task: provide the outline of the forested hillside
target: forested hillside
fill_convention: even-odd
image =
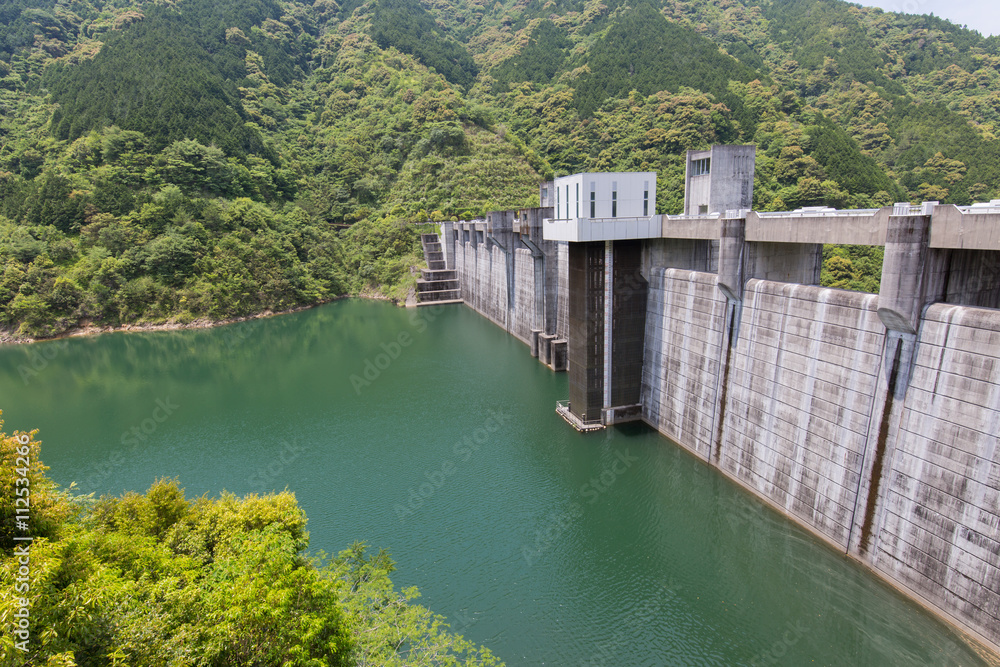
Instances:
[[[503,0],[492,4],[455,0],[218,0],[155,3],[142,0],[11,0],[0,9],[0,325],[23,335],[48,336],[82,324],[227,318],[315,303],[345,294],[405,295],[420,259],[415,221],[479,216],[488,210],[534,204],[540,179],[581,170],[656,170],[659,174],[657,212],[676,213],[682,206],[683,151],[719,141],[758,145],[755,208],[778,210],[810,205],[873,207],[904,200],[960,203],[1000,196],[1000,42],[933,17],[892,14],[835,0]],[[824,273],[840,286],[864,286],[870,257],[853,254]]]

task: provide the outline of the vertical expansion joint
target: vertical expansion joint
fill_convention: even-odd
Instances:
[[[869,487],[864,520],[862,526],[858,550],[861,556],[868,552],[871,538],[875,512],[879,494],[889,431],[889,424],[893,407],[899,368],[902,356],[903,340],[897,339],[896,346],[889,376],[885,402],[883,408],[876,444],[876,448]]]
[[[729,377],[732,357],[734,334],[738,304],[734,301],[728,301],[727,306],[728,316],[728,343],[725,347],[726,349],[721,384],[721,390],[718,403],[719,410],[714,457],[714,461],[717,466],[720,459],[724,433]]]

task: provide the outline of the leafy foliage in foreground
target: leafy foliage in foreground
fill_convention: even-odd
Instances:
[[[176,481],[159,480],[144,494],[131,493],[94,500],[56,491],[38,458],[39,442],[31,435],[31,455],[32,533],[36,538],[30,548],[30,653],[17,650],[10,626],[17,603],[13,595],[3,596],[0,613],[4,626],[0,642],[0,666],[28,664],[56,666],[152,665],[307,667],[361,665],[499,665],[489,651],[448,632],[444,619],[413,603],[417,590],[395,591],[388,576],[395,568],[384,550],[370,556],[363,544],[355,544],[333,559],[307,555],[306,517],[291,493],[187,499]],[[0,487],[0,516],[4,521],[0,544],[0,585],[13,592],[18,568],[11,537],[14,496],[12,485]],[[19,445],[15,437],[0,433],[0,464],[12,471]]]

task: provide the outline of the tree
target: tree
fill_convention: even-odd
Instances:
[[[40,459],[40,441],[36,440],[37,431],[28,432],[18,431],[8,436],[2,429],[4,421],[0,417],[0,462],[9,473],[0,477],[0,555],[7,557],[16,543],[14,537],[29,534],[36,538],[56,538],[64,521],[75,514],[75,509],[64,502],[53,483],[45,476],[47,468]],[[24,496],[16,491],[27,486],[30,507],[29,531],[19,529],[16,524],[18,517],[17,507],[23,507],[25,503],[17,503],[16,498]],[[27,483],[16,481],[21,478],[26,479]],[[4,631],[4,639],[10,634]],[[14,591],[13,587],[6,590]]]
[[[922,201],[943,201],[948,198],[949,191],[947,188],[925,182],[918,186],[917,194]]]
[[[823,271],[826,275],[823,278],[823,284],[826,286],[847,289],[856,278],[856,274],[854,270],[853,264],[849,258],[841,256],[833,256],[823,264]]]
[[[225,158],[225,154],[220,149],[203,145],[194,140],[186,139],[173,143],[163,150],[158,161],[160,173],[165,181],[179,186],[188,194],[206,193],[219,195],[229,192],[231,177],[230,170]]]
[[[145,246],[145,267],[153,274],[159,277],[165,284],[176,286],[182,284],[187,277],[191,274],[195,263],[202,251],[200,244],[195,240],[176,233],[169,233],[158,237]]]
[[[25,204],[24,218],[31,223],[41,225],[52,225],[64,232],[78,232],[85,219],[86,198],[79,193],[75,192],[71,182],[66,177],[49,172],[33,183]]]
[[[825,176],[823,168],[813,157],[806,155],[800,146],[787,146],[781,149],[779,158],[774,165],[774,177],[782,184],[790,184],[798,182],[802,178],[809,178],[823,180]]]

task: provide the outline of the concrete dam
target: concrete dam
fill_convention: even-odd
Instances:
[[[748,211],[754,147],[718,147],[688,154],[685,216],[650,215],[648,201],[655,201],[655,174],[579,174],[542,185],[542,208],[489,213],[484,220],[441,224],[442,268],[454,272],[462,301],[528,345],[532,354],[556,371],[569,371],[570,397],[557,411],[582,431],[640,419],[994,651],[1000,654],[1000,202],[968,207],[902,204],[877,210],[806,209],[782,214]],[[819,287],[823,243],[884,246],[880,293],[871,294]]]

